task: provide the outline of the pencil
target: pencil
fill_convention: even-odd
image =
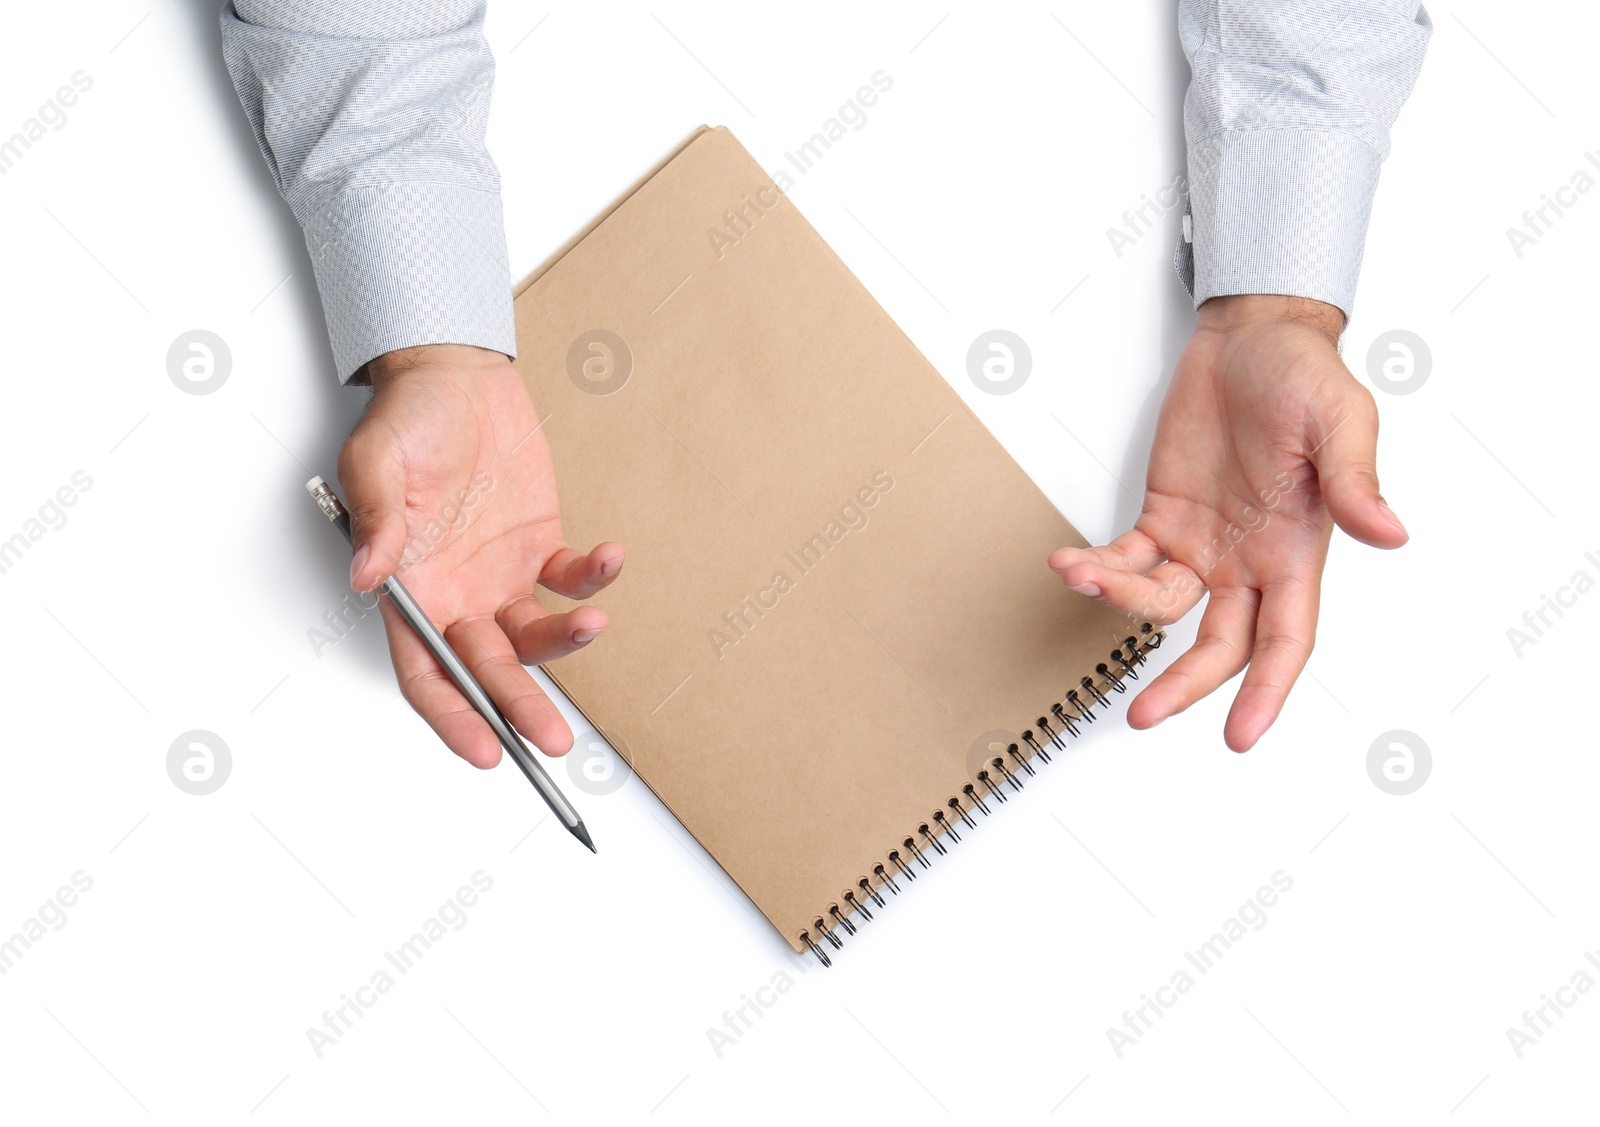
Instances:
[[[493,730],[503,747],[568,831],[593,852],[597,850],[582,820],[536,759],[530,754],[522,740],[476,679],[397,577],[391,574],[379,587],[461,692]],[[332,489],[319,475],[307,482],[306,488],[328,519],[338,527],[348,542],[353,538],[348,513]]]

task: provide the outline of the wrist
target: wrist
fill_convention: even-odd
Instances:
[[[375,391],[407,375],[432,374],[436,375],[494,368],[509,364],[507,356],[496,350],[465,344],[424,344],[394,350],[371,359],[367,366],[370,381]]]
[[[1263,327],[1297,324],[1310,328],[1324,336],[1336,349],[1345,324],[1344,312],[1338,307],[1315,299],[1289,295],[1267,294],[1237,294],[1208,298],[1198,309],[1197,329],[1226,333]]]

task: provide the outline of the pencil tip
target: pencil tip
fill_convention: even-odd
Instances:
[[[597,854],[597,849],[588,832],[584,824],[580,820],[572,827],[571,832],[576,837],[593,852]]]

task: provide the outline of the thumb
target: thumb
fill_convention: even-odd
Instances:
[[[1312,441],[1316,443],[1308,456],[1316,469],[1324,502],[1337,525],[1351,537],[1377,548],[1397,548],[1406,542],[1410,535],[1380,495],[1375,463],[1379,415],[1369,393],[1358,387],[1359,395],[1346,396],[1328,402],[1312,425]]]
[[[403,458],[391,443],[370,440],[358,429],[341,450],[337,471],[345,493],[351,524],[353,554],[350,585],[358,592],[370,591],[395,572],[400,562],[406,538],[406,478]]]

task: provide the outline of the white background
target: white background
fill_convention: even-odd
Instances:
[[[300,232],[273,190],[220,62],[214,3],[87,2],[14,11],[0,74],[0,134],[10,134],[79,69],[94,86],[4,177],[6,364],[0,538],[12,535],[80,469],[94,484],[0,581],[6,643],[4,784],[0,792],[0,940],[82,869],[94,885],[0,980],[0,1114],[7,1122],[454,1121],[918,1121],[945,1113],[1130,1120],[1484,1122],[1593,1113],[1600,996],[1591,991],[1518,1058],[1505,1034],[1600,949],[1595,879],[1592,592],[1518,657],[1506,632],[1600,553],[1592,489],[1594,192],[1518,259],[1504,234],[1599,148],[1591,52],[1600,20],[1582,5],[1431,4],[1437,31],[1384,172],[1345,357],[1362,380],[1372,339],[1400,327],[1427,340],[1434,369],[1419,391],[1380,399],[1384,491],[1414,537],[1393,555],[1335,539],[1317,651],[1276,728],[1247,756],[1223,748],[1226,691],[1146,734],[1104,723],[821,968],[788,948],[636,779],[604,797],[569,786],[602,850],[590,857],[563,834],[510,765],[483,775],[450,756],[399,699],[375,615],[318,657],[306,636],[343,597],[348,550],[303,494],[304,478],[329,471],[368,393],[336,386]],[[1193,315],[1170,266],[1177,214],[1118,259],[1104,232],[1181,169],[1182,62],[1171,4],[893,7],[670,4],[660,9],[495,2],[488,27],[499,65],[490,143],[503,171],[512,269],[520,278],[698,123],[725,124],[772,170],[880,69],[894,87],[792,190],[791,198],[1070,518],[1093,540],[1123,531],[1135,516],[1156,405]],[[319,1059],[306,1035],[479,869],[494,885],[432,951]],[[1279,869],[1295,882],[1267,916],[1120,1058],[1106,1035]],[[967,345],[999,326],[1031,343],[1035,375],[1016,395],[986,396],[965,377]],[[232,751],[231,775],[212,795],[185,794],[167,777],[168,746],[192,728],[217,733]],[[226,385],[195,397],[167,378],[167,346],[196,327],[219,333],[233,354]],[[1385,794],[1367,775],[1368,747],[1397,728],[1431,748],[1432,774],[1410,796]],[[779,974],[793,982],[735,1043],[714,1048],[708,1030]]]

